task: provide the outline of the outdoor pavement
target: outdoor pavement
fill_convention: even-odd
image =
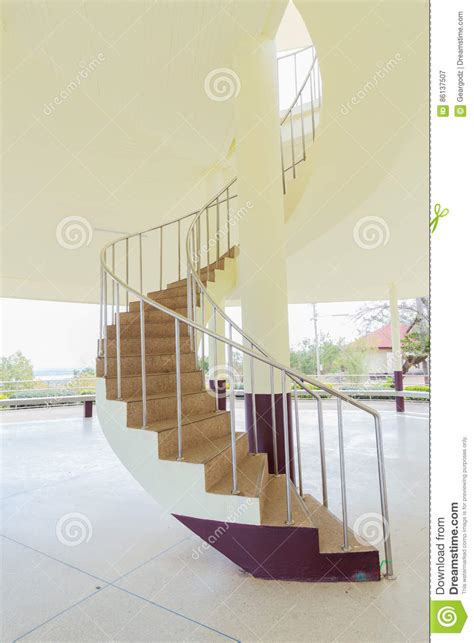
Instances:
[[[115,456],[101,432],[96,416],[84,420],[82,407],[2,412],[2,539],[3,612],[2,641],[192,641],[228,639],[238,641],[428,641],[428,404],[408,402],[406,414],[395,414],[393,402],[372,403],[382,415],[396,580],[373,583],[351,583],[319,584],[257,580],[244,573],[214,549],[199,550],[200,540],[169,515],[164,515],[153,499],[139,486]],[[350,525],[360,514],[380,512],[373,428],[360,412],[348,410],[344,416],[346,463]],[[305,491],[321,498],[316,412],[313,402],[300,401],[300,413]],[[340,516],[336,412],[333,402],[324,402],[330,509]],[[238,402],[238,422],[243,422],[242,402]]]

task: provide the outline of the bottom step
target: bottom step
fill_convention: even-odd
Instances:
[[[371,547],[364,551],[354,551],[327,553],[319,553],[319,530],[315,528],[304,528],[289,526],[252,525],[209,520],[173,514],[178,520],[241,568],[255,577],[270,580],[288,580],[312,582],[359,582],[380,580],[379,552]]]

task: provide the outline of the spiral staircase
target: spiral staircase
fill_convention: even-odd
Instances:
[[[315,581],[361,581],[381,579],[379,550],[349,528],[348,517],[343,424],[343,407],[348,405],[366,413],[369,433],[375,435],[386,575],[393,578],[380,416],[372,408],[272,359],[261,346],[231,320],[217,303],[235,286],[238,245],[238,214],[233,209],[237,179],[232,180],[198,211],[168,223],[109,243],[101,253],[101,313],[97,363],[97,411],[102,429],[114,451],[138,482],[171,514],[252,576],[269,579]],[[318,59],[315,54],[291,106],[281,117],[282,189],[287,195],[315,135],[315,120],[321,107]],[[322,496],[321,501],[303,492],[303,476],[298,416],[298,390],[313,398],[317,409]],[[329,511],[324,438],[324,408],[321,392],[336,400],[338,427],[342,521]],[[251,420],[241,432],[236,417],[236,385],[233,364],[238,353],[250,364]],[[262,418],[257,414],[253,376],[255,365],[268,370],[272,401],[270,417]],[[259,440],[257,425],[264,420],[272,438],[271,456]],[[274,392],[275,384],[292,393],[285,397]],[[225,360],[225,376],[220,378],[218,364]],[[277,433],[277,418],[281,418],[282,432]],[[151,252],[154,270],[149,271]]]

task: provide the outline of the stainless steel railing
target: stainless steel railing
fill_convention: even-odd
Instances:
[[[121,398],[121,312],[132,312],[131,306],[138,307],[140,334],[140,355],[142,427],[148,426],[147,399],[147,370],[146,333],[147,313],[161,313],[160,321],[174,321],[176,386],[176,405],[178,441],[177,460],[185,459],[182,430],[182,325],[186,328],[191,350],[198,366],[199,354],[203,362],[213,354],[214,373],[218,373],[219,347],[223,352],[229,383],[229,404],[231,431],[232,494],[239,494],[233,368],[234,352],[238,352],[250,362],[250,391],[252,402],[252,431],[254,442],[254,453],[258,452],[257,417],[255,399],[255,363],[268,370],[272,400],[272,435],[275,476],[281,472],[278,467],[275,378],[280,381],[283,412],[284,471],[286,479],[287,524],[293,524],[293,509],[292,456],[290,446],[290,420],[287,403],[288,381],[292,381],[294,394],[289,396],[295,419],[298,484],[295,490],[303,500],[303,474],[299,430],[298,397],[295,393],[295,385],[299,386],[315,399],[317,407],[322,494],[324,506],[328,506],[328,495],[322,398],[314,387],[336,399],[337,407],[342,515],[342,549],[349,549],[347,494],[343,425],[343,402],[368,414],[374,420],[382,525],[384,536],[387,576],[393,576],[393,572],[381,423],[379,412],[349,396],[272,359],[258,343],[232,321],[213,299],[206,286],[222,257],[229,255],[238,242],[237,226],[242,208],[233,213],[230,206],[237,195],[234,191],[235,177],[199,210],[168,223],[110,242],[101,252],[101,301],[99,355],[104,359],[104,375],[113,375],[113,360],[108,347],[108,309],[111,308],[111,320],[115,330],[115,375],[117,379],[117,398]],[[184,314],[170,309],[149,295],[154,285],[162,292],[164,285],[174,281],[186,288],[186,305]],[[215,380],[213,393],[219,409],[219,385]],[[302,85],[310,80],[316,57]],[[224,325],[224,334],[217,332],[219,318]],[[298,101],[298,95],[283,121],[291,114]],[[240,335],[242,342],[234,340],[234,333]],[[185,250],[185,261],[182,265],[183,246]],[[163,243],[165,232],[168,238],[167,243]]]
[[[291,172],[291,177],[296,178],[298,164],[306,160],[306,152],[307,138],[314,142],[316,129],[316,115],[322,104],[322,94],[319,61],[314,47],[310,46],[279,57],[279,61],[292,61],[295,89],[295,97],[281,118],[280,123],[280,139],[283,191],[286,195],[287,187],[287,172]],[[304,75],[302,83],[298,83],[298,60],[302,54],[311,52],[311,60],[308,71]],[[285,137],[286,129],[289,129],[289,150],[285,150]],[[308,132],[304,125],[309,119]],[[290,160],[286,161],[289,154]]]

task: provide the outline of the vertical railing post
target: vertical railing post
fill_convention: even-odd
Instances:
[[[229,189],[228,187],[226,191],[227,209],[227,243],[228,251],[230,251],[231,245],[230,224],[230,196]]]
[[[216,263],[219,259],[220,255],[220,207],[219,197],[217,198],[216,207]]]
[[[202,374],[203,386],[205,386],[205,335],[204,331],[200,334],[202,335],[201,342],[202,343],[201,350],[201,366]],[[204,329],[205,323],[204,297],[204,290],[205,289],[201,288],[201,325]]]
[[[178,220],[177,227],[178,253],[178,281],[182,280],[181,279],[181,235],[180,224],[180,220]]]
[[[160,255],[159,260],[160,258],[160,291],[163,290],[163,244],[164,226],[161,226],[160,229],[160,252],[159,250]]]
[[[216,410],[219,410],[219,392],[218,379],[216,379],[218,376],[218,372],[217,339],[213,337],[214,347],[214,380],[215,396]],[[212,308],[213,328],[214,333],[217,333],[217,310],[214,304]],[[230,371],[229,378],[232,378],[232,374]]]
[[[383,446],[383,441],[381,427],[380,418],[378,415],[374,417],[375,423],[375,428],[378,470],[381,508],[384,542],[386,569],[386,577],[390,579],[395,579],[394,575],[392,554],[390,528],[386,482]]]
[[[116,348],[117,370],[117,398],[118,400],[122,399],[122,389],[121,366],[121,348],[120,325],[120,297],[119,284],[117,281],[115,285],[116,287],[116,321],[115,325],[116,337]]]
[[[282,177],[283,189],[283,193],[286,194],[286,185],[285,170],[285,166],[284,153],[282,135],[282,130],[280,126],[280,145],[281,157]]]
[[[106,270],[104,268],[104,376],[108,376],[108,300],[107,285],[108,275]],[[107,259],[106,255],[104,259]]]
[[[286,492],[287,516],[286,524],[290,525],[294,524],[292,513],[291,481],[290,455],[289,437],[288,414],[286,388],[286,372],[282,369],[281,374],[282,399],[283,411],[283,417],[285,460]]]
[[[99,324],[99,340],[97,353],[97,357],[101,357],[103,354],[103,336],[104,332],[103,325],[103,307],[104,273],[104,269],[100,263],[100,292],[99,315],[100,319]]]
[[[143,252],[142,235],[143,234],[139,233],[139,272],[140,290],[140,294],[143,294]]]
[[[303,491],[302,468],[301,451],[300,430],[299,417],[298,406],[298,402],[297,387],[295,382],[293,391],[294,393],[294,403],[295,425],[296,445],[297,451],[298,473],[299,490],[299,494],[303,499],[304,495]]]
[[[276,416],[274,382],[274,370],[273,366],[270,366],[270,379],[271,401],[272,432],[273,450],[274,475],[279,476],[278,455],[277,435],[276,424]]]
[[[255,389],[255,377],[254,360],[253,355],[250,359],[251,392],[252,412],[252,427],[254,442],[254,454],[258,454],[258,443],[257,420],[256,404]],[[250,345],[251,350],[255,349],[251,342]]]
[[[142,405],[142,425],[145,429],[147,425],[147,397],[146,374],[146,358],[145,327],[145,320],[144,303],[142,299],[140,299],[140,340],[141,362]]]
[[[210,240],[209,219],[209,215],[208,208],[206,208],[206,221],[205,219],[206,227],[206,231],[207,253],[207,279],[209,282],[210,272]]]
[[[346,482],[344,447],[343,426],[342,409],[342,403],[340,398],[337,398],[337,413],[338,433],[339,445],[340,467],[341,491],[343,525],[343,541],[342,550],[346,551],[349,550],[348,533],[347,499]]]
[[[129,285],[129,238],[127,237],[125,241],[126,241],[126,273],[125,277],[127,285]],[[126,292],[126,310],[128,313],[129,309],[129,292],[127,287]]]
[[[323,417],[322,398],[318,395],[316,398],[317,403],[318,423],[319,434],[320,454],[322,489],[323,506],[328,507],[327,473],[326,466],[325,443]]]
[[[115,289],[114,282],[113,279],[111,283],[112,287],[112,296],[111,315],[111,319],[113,325],[115,322]],[[112,274],[115,274],[115,242],[112,246]]]
[[[176,358],[176,384],[177,406],[177,420],[178,442],[178,453],[177,460],[179,461],[183,459],[182,430],[182,410],[181,387],[181,371],[180,348],[180,331],[179,320],[175,318],[175,336]]]
[[[232,495],[238,495],[239,493],[237,481],[237,464],[236,441],[235,403],[235,391],[233,377],[229,377],[229,403],[231,427],[231,448],[232,470]],[[232,345],[228,343],[228,360],[229,372],[233,372],[233,362]]]
[[[293,120],[293,113],[291,109],[289,116],[290,114],[290,126],[291,146],[292,166],[292,170],[293,178],[296,178],[296,173],[295,152],[294,141]]]

